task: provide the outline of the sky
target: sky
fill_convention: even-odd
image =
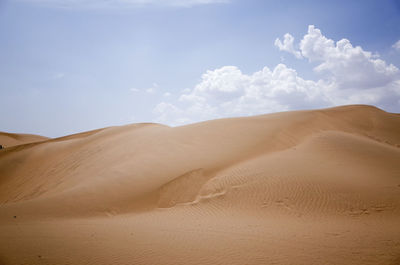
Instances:
[[[0,0],[0,131],[38,134],[50,137],[56,137],[104,127],[143,122],[153,122],[176,126],[218,118],[254,115],[282,111],[321,108],[349,104],[370,104],[390,112],[400,113],[400,0],[342,0],[328,1],[306,0],[95,0]]]

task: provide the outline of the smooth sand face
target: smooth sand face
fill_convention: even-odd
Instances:
[[[108,128],[36,143],[11,147],[0,151],[0,264],[292,264],[400,264],[400,115],[388,113],[370,106],[345,106],[331,109],[279,113],[253,117],[216,120],[175,128],[154,124],[138,124]]]
[[[0,132],[0,146],[1,144],[3,148],[6,148],[24,144],[33,143],[48,140],[49,138],[37,135],[27,134],[17,134],[2,132]]]

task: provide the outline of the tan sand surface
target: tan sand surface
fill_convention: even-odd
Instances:
[[[0,145],[4,148],[25,144],[43,141],[49,139],[49,138],[43,136],[28,134],[19,134],[3,132],[0,132]]]
[[[353,105],[319,110],[285,112],[258,116],[215,120],[173,128],[157,124],[136,124],[109,128],[7,148],[0,151],[0,264],[225,264],[333,264],[400,264],[400,115],[386,112],[371,106]]]

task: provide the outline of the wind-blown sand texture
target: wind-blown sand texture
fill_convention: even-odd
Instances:
[[[0,151],[0,264],[230,264],[341,264],[400,264],[400,115],[385,112],[372,106],[355,105],[319,110],[287,112],[251,117],[215,120],[174,128],[157,124],[137,124],[103,129],[4,149]]]

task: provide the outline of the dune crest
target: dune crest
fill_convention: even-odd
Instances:
[[[27,144],[0,151],[0,235],[0,264],[268,264],[397,264],[400,260],[400,121],[400,115],[386,112],[372,106],[352,105],[318,110],[285,112],[249,117],[214,120],[174,128],[157,124],[137,124],[107,128],[55,139],[41,139],[40,144]],[[37,243],[31,244],[30,238],[37,238]],[[62,244],[68,253],[58,249]]]
[[[16,146],[26,144],[39,142],[47,140],[49,138],[42,136],[30,134],[16,134],[12,133],[0,132],[0,143],[3,147],[3,148]]]

